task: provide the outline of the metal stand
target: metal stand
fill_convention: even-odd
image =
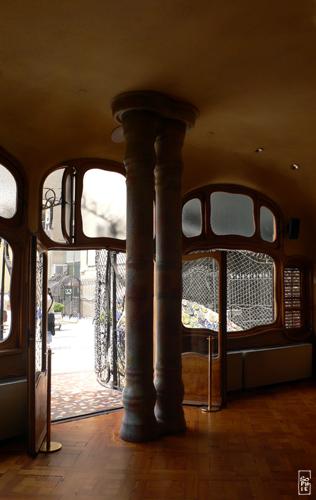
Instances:
[[[40,449],[40,452],[45,453],[50,453],[58,451],[62,448],[62,444],[58,442],[51,441],[51,364],[52,352],[50,348],[48,350],[48,355],[47,378],[48,376],[47,383],[47,428],[46,439],[43,443]]]
[[[202,408],[201,411],[203,413],[207,413],[216,412],[220,410],[220,407],[216,405],[212,405],[212,350],[213,352],[212,345],[212,340],[213,340],[211,336],[207,336],[208,344],[208,403],[207,407]]]

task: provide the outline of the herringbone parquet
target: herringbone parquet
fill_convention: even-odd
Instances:
[[[56,454],[40,455],[35,459],[28,457],[19,444],[8,444],[0,448],[0,499],[65,499],[170,500],[176,499],[197,500],[248,500],[297,499],[297,469],[311,469],[316,475],[316,395],[315,382],[308,381],[234,395],[230,397],[227,409],[210,415],[202,414],[198,408],[187,407],[185,411],[188,425],[187,434],[180,436],[169,436],[153,443],[133,444],[120,441],[118,434],[122,412],[54,425],[52,429],[53,439],[63,442],[63,449]],[[314,487],[316,499],[316,478]]]

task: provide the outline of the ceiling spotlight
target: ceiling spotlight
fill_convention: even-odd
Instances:
[[[291,169],[293,170],[297,170],[300,169],[300,165],[299,165],[296,163],[292,163],[291,165]]]
[[[124,142],[124,137],[123,128],[122,126],[118,126],[113,130],[111,134],[111,138],[114,143],[120,143]]]
[[[265,150],[264,149],[263,147],[259,147],[254,151],[257,153],[261,153]]]

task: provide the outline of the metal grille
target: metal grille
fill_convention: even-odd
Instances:
[[[41,372],[43,368],[43,325],[42,321],[43,311],[43,273],[44,255],[36,251],[36,283],[35,312],[36,316],[35,317],[35,371],[37,372]]]
[[[207,256],[191,260],[187,260],[183,262],[182,273],[183,288],[182,293],[182,324],[188,328],[205,328],[218,331],[218,324],[219,270],[217,261]]]
[[[301,272],[299,268],[291,268],[284,268],[284,296],[285,318],[285,328],[289,329],[294,328],[301,328],[302,324],[302,318],[301,311],[302,299]]]
[[[94,322],[95,326],[95,369],[98,380],[102,385],[121,390],[124,386],[125,374],[125,299],[126,277],[125,267],[126,263],[126,254],[108,250],[98,250],[96,254],[96,309]]]
[[[272,258],[264,254],[240,250],[242,251],[227,251],[227,332],[242,331],[261,325],[271,324],[274,320],[274,263]],[[216,260],[209,257],[204,257],[183,262],[183,282],[182,323],[189,328],[206,328],[218,332],[218,298],[219,292],[218,277],[219,269]]]
[[[265,254],[241,250],[242,251],[227,251],[227,330],[232,332],[231,325],[232,323],[237,326],[237,330],[246,330],[261,325],[271,324],[274,320],[274,263],[272,258]]]

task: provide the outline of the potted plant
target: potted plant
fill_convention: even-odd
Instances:
[[[55,317],[55,329],[61,330],[59,329],[61,329],[63,313],[64,309],[64,304],[58,302],[54,302],[53,306],[53,310]]]

